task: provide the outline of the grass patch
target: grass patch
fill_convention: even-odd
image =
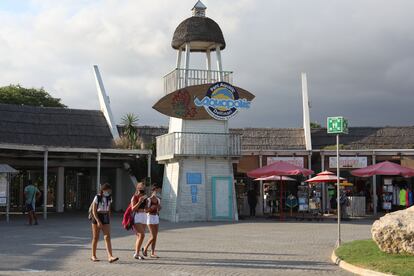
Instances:
[[[361,267],[386,273],[389,273],[401,276],[410,276],[414,275],[414,256],[408,255],[402,255],[388,254],[381,251],[373,240],[360,240],[346,243],[341,246],[335,251],[337,256],[348,263]]]

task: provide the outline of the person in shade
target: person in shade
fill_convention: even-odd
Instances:
[[[41,194],[39,190],[36,186],[34,186],[31,180],[29,180],[27,185],[24,190],[26,210],[28,217],[29,222],[28,225],[32,225],[34,221],[34,225],[38,225],[38,222],[37,217],[35,212],[36,206],[36,201],[40,198]]]
[[[95,196],[91,205],[92,213],[92,252],[91,261],[95,262],[99,261],[96,255],[98,240],[99,240],[100,232],[102,231],[104,235],[104,239],[109,263],[117,262],[120,259],[112,255],[111,234],[110,224],[111,208],[112,199],[111,196],[112,191],[111,186],[107,183],[101,185],[100,189],[100,193]]]
[[[156,243],[159,229],[159,212],[161,209],[161,201],[159,196],[161,189],[157,184],[153,184],[151,191],[152,191],[151,196],[147,200],[146,213],[147,211],[147,223],[149,231],[151,235],[150,239],[149,239],[144,248],[142,248],[142,253],[146,258],[148,254],[147,252],[149,247],[151,246],[151,251],[150,258],[159,258],[155,252]]]
[[[250,216],[253,217],[256,215],[257,196],[257,194],[253,187],[248,191],[247,196],[248,202],[250,209]]]
[[[136,191],[131,200],[131,208],[134,213],[134,229],[136,233],[136,238],[134,258],[140,260],[146,259],[142,256],[140,254],[142,244],[145,237],[145,229],[147,222],[147,215],[145,211],[146,208],[147,198],[145,191],[145,184],[141,182],[136,184]]]

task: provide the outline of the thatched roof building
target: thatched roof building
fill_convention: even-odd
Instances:
[[[101,111],[93,110],[84,110],[61,108],[39,107],[16,105],[0,104],[0,143],[26,145],[87,148],[113,148],[113,139],[107,123]]]

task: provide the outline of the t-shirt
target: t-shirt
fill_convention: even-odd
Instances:
[[[405,206],[406,204],[406,191],[405,189],[401,189],[399,195],[400,202],[400,206]]]
[[[112,203],[112,199],[109,199],[108,201],[108,197],[102,196],[100,201],[98,203],[98,196],[95,196],[94,200],[93,201],[96,205],[97,203],[97,212],[106,212],[110,211],[110,204]]]
[[[32,185],[29,185],[25,187],[24,191],[26,198],[26,204],[35,204],[36,198],[36,193],[40,192],[38,188]]]

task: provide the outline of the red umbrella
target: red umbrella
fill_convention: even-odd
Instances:
[[[337,177],[334,173],[327,171],[325,171],[320,173],[316,176],[305,181],[305,182],[312,183],[320,183],[333,182],[337,182]],[[346,179],[341,177],[339,179],[340,181],[344,181]]]
[[[307,176],[315,173],[311,170],[300,167],[287,162],[281,161],[277,161],[261,168],[256,169],[251,171],[246,174],[252,178],[256,178],[272,176],[280,176],[282,181],[282,176],[293,175],[302,175]],[[281,212],[280,219],[283,220],[283,182],[281,182],[280,197],[280,208]]]
[[[273,176],[264,177],[253,179],[256,181],[296,181],[296,179],[290,177],[284,176],[283,175],[281,180],[280,177],[280,176],[273,175]]]
[[[401,175],[405,177],[407,177],[414,176],[414,170],[409,168],[407,168],[395,163],[387,161],[383,162],[368,166],[364,168],[354,170],[350,173],[353,175],[361,177],[369,177],[375,175]]]
[[[279,176],[296,175],[302,175],[307,176],[312,174],[315,173],[311,170],[300,167],[287,162],[281,161],[277,161],[268,165],[251,171],[246,174],[251,178],[255,178],[271,176],[275,175]]]

